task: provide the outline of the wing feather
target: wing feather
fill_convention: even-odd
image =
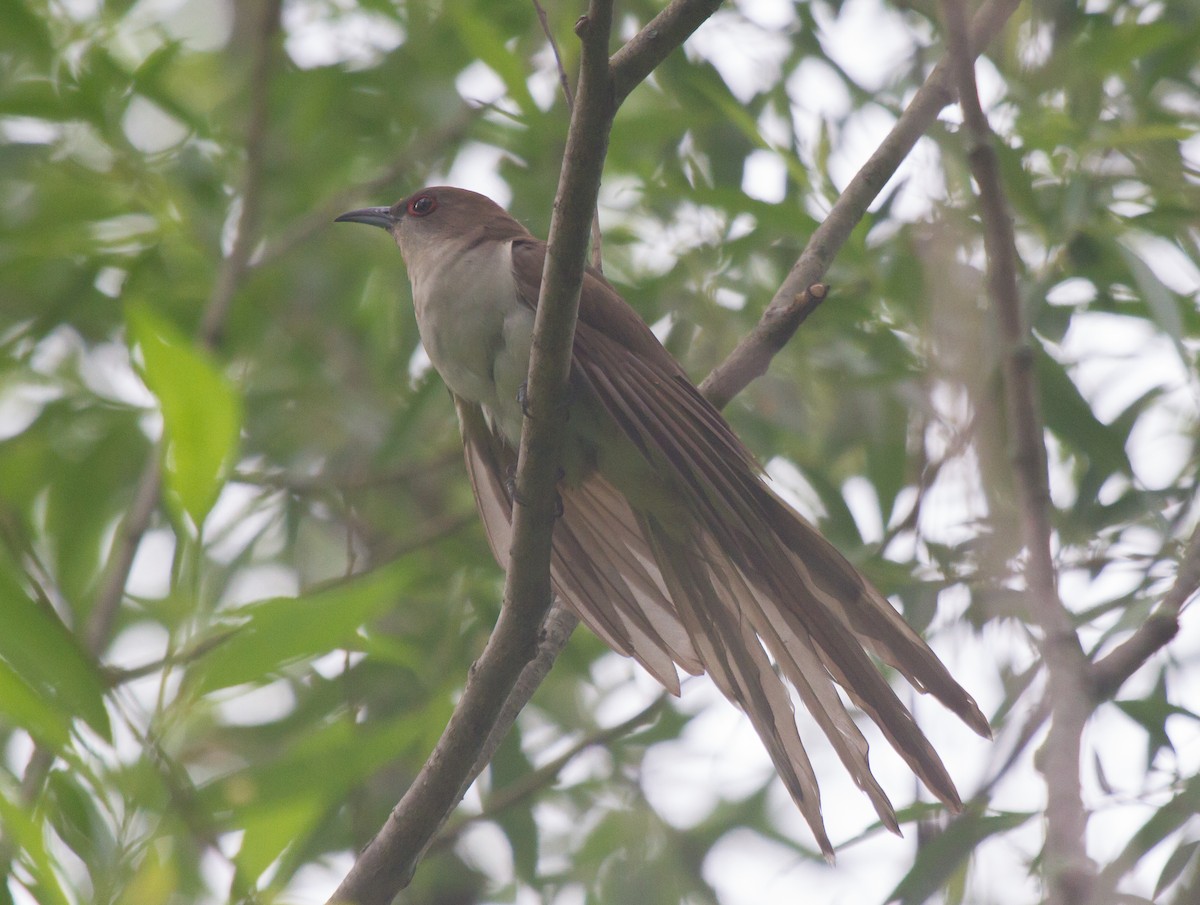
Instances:
[[[790,698],[771,665],[771,657],[809,710],[887,827],[898,829],[891,805],[870,771],[866,741],[845,708],[835,684],[870,717],[931,791],[953,808],[961,806],[956,789],[938,755],[872,660],[872,655],[898,670],[918,691],[931,693],[981,735],[991,735],[986,719],[921,638],[838,551],[766,485],[753,456],[641,320],[597,273],[585,275],[575,340],[571,383],[613,424],[684,507],[664,522],[664,513],[629,509],[625,496],[637,496],[638,487],[606,486],[597,497],[567,489],[563,506],[572,557],[598,557],[626,577],[611,602],[589,599],[603,590],[599,581],[567,589],[580,612],[614,610],[643,630],[655,656],[638,652],[626,630],[625,646],[613,645],[645,662],[664,654],[691,672],[704,667],[724,693],[745,709],[771,754],[786,785],[827,852],[815,777],[796,731]],[[534,306],[546,249],[536,240],[520,238],[513,243],[514,272],[520,297]],[[650,599],[657,615],[638,621],[631,608],[645,605]],[[661,667],[646,667],[661,678]]]

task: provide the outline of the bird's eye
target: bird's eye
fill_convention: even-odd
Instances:
[[[408,214],[419,217],[425,216],[431,213],[436,209],[437,205],[436,199],[430,195],[419,195],[411,200],[408,204]]]

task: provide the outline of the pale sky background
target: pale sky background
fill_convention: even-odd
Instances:
[[[1110,418],[1150,386],[1170,389],[1137,428],[1128,450],[1140,483],[1151,488],[1169,483],[1186,465],[1200,392],[1170,343],[1129,319],[1097,314],[1077,317],[1058,351],[1100,419]],[[808,905],[857,905],[880,902],[911,864],[914,841],[881,834],[839,850],[837,869],[798,861],[787,849],[745,831],[723,839],[705,865],[705,875],[729,905],[803,901]],[[748,722],[705,679],[687,680],[680,708],[700,714],[679,740],[650,750],[642,780],[648,798],[669,821],[684,828],[702,819],[720,796],[741,797],[774,769]],[[785,0],[745,0],[716,14],[687,44],[687,53],[706,55],[743,99],[779,77],[793,5]],[[1102,861],[1114,855],[1151,812],[1133,801],[1145,779],[1145,736],[1111,707],[1104,707],[1089,725],[1089,739],[1103,738],[1103,767],[1109,784],[1130,794],[1110,799],[1098,788],[1091,764],[1085,764],[1085,801],[1107,803],[1089,821],[1089,848]],[[363,65],[401,45],[404,35],[395,22],[370,12],[343,16],[331,27],[330,10],[351,8],[346,0],[290,0],[285,7],[286,49],[298,66]],[[910,22],[874,0],[847,0],[837,21],[821,17],[826,50],[866,87],[882,87],[913,51]],[[965,631],[942,631],[931,640],[952,672],[990,713],[1001,699],[993,671],[997,658],[1028,662],[1029,642],[1014,628],[991,626],[978,638]],[[197,47],[221,46],[231,24],[227,6],[208,0],[144,0],[135,8],[145,25],[122,36],[122,53],[139,59],[158,46],[158,26]],[[1009,732],[984,743],[933,702],[919,700],[915,711],[967,798],[1009,751]],[[1000,905],[1038,900],[1025,866],[1040,847],[1041,821],[1035,816],[1024,829],[984,845],[977,856],[973,889]],[[854,837],[874,821],[873,812],[804,713],[799,721],[822,783],[826,820],[834,845]],[[822,115],[843,115],[850,105],[843,87],[815,62],[791,76],[792,122],[764,121],[763,135],[778,143],[794,127],[804,143],[813,142]],[[969,521],[985,513],[973,458],[945,469],[929,497],[922,528],[931,539],[961,537]],[[655,699],[660,687],[632,662],[612,654],[597,665],[595,707],[602,723],[617,723]],[[853,117],[839,136],[831,168],[840,187],[846,183],[892,125],[889,113],[870,108]],[[907,181],[895,211],[907,220],[925,217],[939,188],[936,148],[923,141],[896,177]],[[466,149],[442,178],[508,203],[510,191],[495,173],[500,150],[477,145]],[[88,363],[89,379],[115,397],[151,404],[120,345],[96,349]],[[133,594],[165,594],[173,542],[167,532],[150,532],[140,548],[130,584]],[[508,846],[498,828],[484,824],[468,833],[459,846],[465,857],[501,884],[512,879]],[[279,718],[294,704],[283,682],[232,696],[223,714],[230,722],[255,723]],[[147,101],[132,105],[125,123],[133,143],[148,150],[170,147],[182,138],[177,124]],[[1146,241],[1137,250],[1165,283],[1183,294],[1200,291],[1200,273],[1167,243]],[[1045,789],[1028,756],[995,791],[996,809],[1040,811]],[[1119,568],[1107,569],[1098,582],[1068,571],[1062,578],[1062,593],[1074,609],[1121,595],[1133,575]],[[1172,690],[1177,703],[1200,700],[1196,664],[1200,643],[1186,612],[1183,629],[1169,651],[1179,664]],[[759,151],[747,165],[743,189],[758,199],[780,201],[785,184],[783,163],[770,151]],[[868,731],[875,771],[894,799],[903,803],[915,780],[877,731]],[[229,604],[299,591],[296,576],[279,567],[261,567],[230,593]],[[295,886],[296,903],[323,903],[352,862],[349,853],[325,869],[309,869]],[[141,664],[167,641],[144,626],[122,634],[114,648],[114,663]],[[849,481],[844,491],[868,541],[883,533],[877,504],[865,481]],[[455,85],[466,100],[496,101],[503,91],[499,78],[478,63],[461,73]],[[1185,775],[1200,768],[1200,733],[1193,722],[1175,718],[1169,725]],[[779,782],[771,793],[777,825],[807,845],[812,837]],[[211,518],[213,528],[244,518],[250,488],[229,486]],[[814,498],[790,463],[775,460],[770,474],[802,509]],[[536,100],[549,106],[558,88],[551,57],[544,53],[529,86]],[[547,852],[576,829],[548,804],[538,807]],[[605,771],[606,753],[593,750],[571,764],[563,781]],[[601,193],[601,225],[622,217],[619,185],[608,181]],[[153,676],[124,690],[124,695],[151,711],[160,690]],[[998,77],[986,60],[978,68],[985,106],[1002,95]],[[10,397],[0,400],[3,419],[11,428],[37,402]],[[1142,894],[1148,896],[1168,851],[1144,859]],[[230,866],[215,856],[209,860],[216,889],[227,888]],[[141,745],[121,729],[117,755],[137,757]],[[647,245],[648,264],[671,248],[674,234]],[[1153,667],[1132,680],[1123,696],[1134,697],[1153,679]],[[527,742],[539,746],[536,709],[525,715]],[[82,18],[95,12],[92,0],[66,3]],[[1062,473],[1053,476],[1056,500],[1070,493]],[[950,615],[964,603],[948,592],[940,603]],[[1065,283],[1050,300],[1069,302],[1075,289]],[[564,905],[584,901],[581,889],[555,899]],[[317,665],[322,672],[342,669],[341,656]],[[1200,142],[1193,139],[1186,148],[1200,166]],[[255,532],[262,512],[243,525],[242,532]],[[944,410],[953,419],[956,399],[947,393]],[[225,852],[236,852],[237,834],[230,834]],[[1003,109],[994,112],[994,126],[1003,129]],[[392,198],[363,199],[363,204],[384,204]],[[538,749],[542,761],[560,752]],[[479,807],[474,791],[466,806]],[[428,365],[418,357],[413,373]]]

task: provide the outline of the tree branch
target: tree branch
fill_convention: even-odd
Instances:
[[[1052,722],[1038,765],[1047,782],[1047,822],[1045,851],[1052,903],[1079,905],[1090,901],[1096,871],[1085,850],[1087,814],[1082,802],[1080,768],[1083,729],[1093,707],[1087,663],[1067,610],[1059,596],[1051,540],[1049,483],[1043,425],[1039,407],[1030,329],[1023,321],[1017,275],[1019,262],[1013,229],[995,151],[993,134],[979,101],[970,42],[961,0],[943,0],[950,63],[956,83],[969,142],[969,162],[977,187],[987,261],[987,289],[1000,329],[1003,386],[1026,562],[1025,578],[1033,609],[1032,616],[1043,632],[1040,645],[1047,672]]]
[[[610,62],[615,105],[619,106],[634,88],[639,84],[719,8],[722,0],[673,0],[614,55]]]
[[[199,336],[201,344],[209,350],[216,348],[232,302],[246,272],[250,258],[259,238],[259,224],[261,217],[265,143],[269,113],[271,75],[278,59],[276,38],[279,27],[282,0],[263,0],[249,85],[250,99],[245,141],[245,164],[242,176],[241,205],[230,252],[224,259],[203,314]]]
[[[560,84],[569,114],[574,114],[574,97],[570,87],[569,79],[564,67],[559,47],[550,27],[546,12],[538,0],[532,0],[542,30],[553,53]],[[591,224],[592,247],[591,254],[591,266],[602,272],[603,268],[602,253],[602,236],[599,219],[599,211],[594,209]]]
[[[1174,584],[1146,621],[1132,635],[1094,664],[1092,680],[1096,701],[1105,701],[1115,696],[1122,684],[1154,654],[1173,639],[1179,630],[1179,613],[1200,587],[1200,525],[1196,526],[1190,538],[1179,566]]]
[[[943,108],[953,101],[951,74],[944,61],[934,69],[876,151],[850,181],[822,223],[818,226],[754,329],[735,348],[701,385],[701,389],[719,408],[765,371],[766,364],[787,343],[810,311],[795,301],[823,278],[831,262],[872,203]],[[1021,0],[988,0],[974,17],[971,30],[971,55],[976,55],[996,36]]]
[[[615,108],[612,98],[607,59],[613,0],[591,0],[588,13],[575,26],[582,43],[581,73],[551,225],[545,269],[535,321],[528,385],[528,413],[523,427],[516,478],[512,549],[501,614],[486,647],[473,667],[459,703],[435,749],[379,833],[364,850],[329,902],[387,905],[412,876],[418,862],[468,787],[479,759],[481,744],[496,738],[499,717],[518,677],[535,654],[537,636],[551,602],[549,563],[556,504],[556,476],[565,426],[563,418],[574,328],[591,223]]]

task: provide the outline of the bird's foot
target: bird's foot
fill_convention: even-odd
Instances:
[[[516,470],[514,466],[510,466],[507,470],[504,485],[510,503],[528,507],[528,502],[522,498],[517,489],[516,482]],[[561,495],[555,489],[554,494],[554,515],[556,519],[562,517],[565,509]],[[561,467],[556,470],[556,482],[562,480],[566,473]]]
[[[521,383],[518,387],[516,395],[516,400],[521,408],[523,416],[527,418],[531,416],[531,412],[527,381]],[[565,398],[562,407],[562,416],[564,421],[569,420],[571,395],[572,393],[571,387],[568,385]]]

